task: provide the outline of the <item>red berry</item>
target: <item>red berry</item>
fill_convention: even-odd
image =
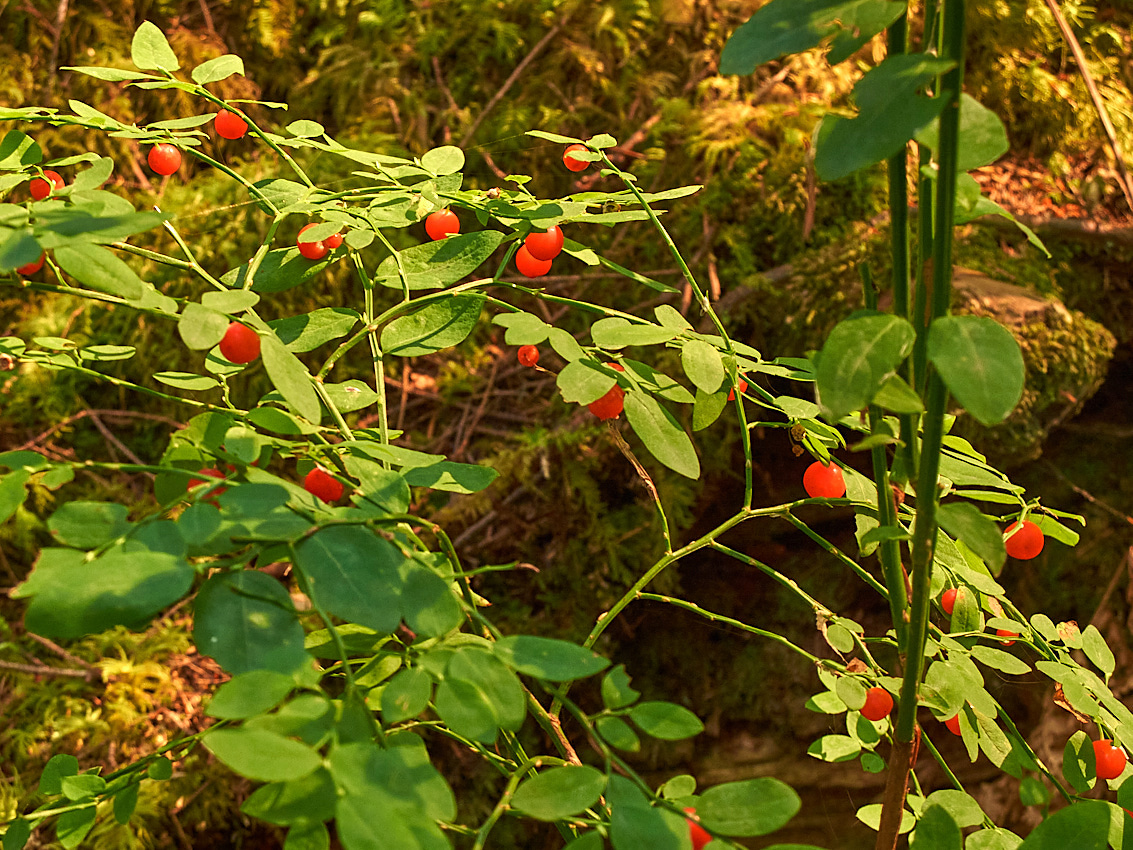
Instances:
[[[159,143],[150,149],[148,156],[149,167],[158,174],[165,176],[171,175],[179,169],[182,159],[181,153],[174,145],[167,143]]]
[[[591,163],[587,160],[579,159],[572,155],[576,152],[587,152],[588,148],[584,145],[576,143],[568,146],[565,150],[563,156],[564,165],[572,172],[578,172],[586,169]]]
[[[517,354],[517,358],[520,364],[527,367],[534,367],[538,362],[540,355],[539,349],[533,345],[524,345],[519,348]]]
[[[738,381],[739,390],[741,394],[747,391],[748,383],[742,376]],[[732,402],[735,398],[735,389],[734,387],[729,390],[728,400]]]
[[[43,267],[45,260],[45,251],[37,260],[21,266],[17,267],[15,271],[18,275],[25,276],[29,276],[37,272]]]
[[[700,850],[712,840],[712,836],[702,827],[696,822],[690,819],[689,822],[690,836],[693,850]],[[696,811],[694,807],[685,807],[684,811],[688,814],[695,815]]]
[[[533,258],[542,261],[550,261],[557,257],[562,250],[564,242],[564,238],[561,229],[556,225],[545,231],[534,232],[525,237],[524,245]]]
[[[1126,753],[1120,747],[1114,746],[1113,742],[1106,739],[1100,739],[1093,742],[1096,766],[1096,774],[1099,779],[1108,780],[1116,778],[1121,775],[1125,768],[1127,760]]]
[[[997,636],[1008,638],[1008,639],[1000,641],[1003,646],[1010,646],[1014,644],[1016,639],[1019,637],[1019,633],[1013,631],[1008,629],[998,628],[996,630]]]
[[[217,505],[217,498],[227,491],[227,487],[216,487],[210,491],[205,501],[215,506]],[[219,470],[206,468],[198,471],[197,475],[202,475],[210,478],[223,480],[226,476]],[[187,487],[188,491],[192,489],[208,482],[204,479],[194,477],[189,480]]]
[[[325,502],[332,503],[338,500],[342,497],[344,490],[343,484],[321,467],[315,466],[306,476],[304,480],[304,489]]]
[[[550,269],[552,265],[552,261],[548,260],[540,260],[534,257],[529,251],[526,246],[521,246],[518,250],[515,256],[515,261],[516,267],[520,273],[529,278],[533,278],[545,275]]]
[[[1026,560],[1035,558],[1043,549],[1045,538],[1039,526],[1027,519],[1021,525],[1018,521],[1009,526],[1005,533],[1010,535],[1005,541],[1005,547],[1008,555],[1017,559]]]
[[[843,474],[840,468],[832,462],[825,464],[816,461],[809,466],[804,473],[803,479],[804,489],[811,498],[838,498],[844,495],[846,491]]]
[[[868,690],[865,703],[860,711],[863,717],[874,722],[879,721],[887,717],[894,707],[894,700],[887,690],[880,687],[873,687]]]
[[[247,122],[237,114],[228,110],[224,110],[216,114],[214,121],[214,127],[218,135],[229,140],[241,139],[246,133],[248,128]]]
[[[304,232],[313,227],[317,226],[317,223],[310,223],[302,228],[299,232],[297,239],[297,246],[302,256],[310,260],[318,260],[324,257],[329,251],[325,241],[321,240],[313,241],[304,241],[303,236]]]
[[[344,237],[342,233],[335,233],[323,239],[323,242],[328,249],[332,250],[336,249],[342,245]]]
[[[950,588],[943,593],[941,599],[941,605],[947,615],[952,616],[955,604],[960,594],[959,590],[954,588]]]
[[[460,224],[458,216],[447,208],[432,213],[425,219],[425,226],[428,236],[435,242],[460,232]]]
[[[605,395],[588,405],[588,409],[602,421],[619,417],[624,408],[624,401],[625,391],[616,383]],[[610,367],[620,372],[625,372],[624,367],[615,363]]]
[[[29,191],[33,199],[37,201],[42,200],[47,197],[56,189],[61,189],[65,185],[61,176],[56,172],[52,170],[45,170],[42,177],[38,177],[32,180],[29,186]]]
[[[258,334],[251,328],[239,322],[231,322],[219,344],[220,354],[230,362],[236,364],[246,364],[256,359],[260,353],[261,343]]]
[[[959,716],[958,714],[945,721],[945,725],[951,733],[957,736],[962,736]]]

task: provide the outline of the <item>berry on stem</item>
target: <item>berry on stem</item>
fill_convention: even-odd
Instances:
[[[689,824],[690,836],[693,850],[700,850],[712,840],[712,836],[698,823],[690,819]],[[697,814],[695,808],[690,806],[683,809],[687,814],[692,815]]]
[[[518,250],[515,256],[515,264],[518,271],[526,277],[531,278],[539,277],[545,275],[550,269],[552,265],[552,261],[548,260],[540,260],[534,257],[529,251],[526,246],[521,246]]]
[[[588,409],[602,421],[619,417],[624,408],[624,402],[625,390],[616,383],[605,395],[589,404]],[[610,366],[617,371],[624,372],[624,367],[615,363]]]
[[[524,345],[519,348],[517,352],[517,358],[520,364],[527,367],[534,367],[538,362],[540,355],[539,349],[534,345]]]
[[[344,490],[344,485],[323,468],[316,466],[304,478],[304,489],[325,502],[332,503],[337,501],[342,497]]]
[[[1016,559],[1025,560],[1033,559],[1042,551],[1045,540],[1044,535],[1038,525],[1026,519],[1021,524],[1017,521],[1007,528],[1005,534],[1009,535],[1005,540],[1005,547],[1008,555]]]
[[[872,687],[867,691],[866,702],[860,710],[861,715],[871,721],[877,722],[887,717],[894,707],[893,697],[882,687]]]
[[[43,252],[37,260],[18,267],[15,270],[18,275],[24,276],[28,276],[37,272],[43,267],[45,260],[45,252]]]
[[[158,174],[165,176],[171,175],[179,169],[182,159],[181,153],[174,145],[167,143],[159,143],[150,149],[147,159],[149,167]]]
[[[330,250],[324,240],[307,241],[303,239],[303,234],[311,228],[317,226],[317,223],[311,223],[304,226],[299,232],[297,239],[297,247],[301,255],[310,260],[318,260],[323,258]]]
[[[587,160],[580,159],[572,155],[576,152],[587,152],[588,148],[584,145],[576,143],[568,146],[563,153],[563,161],[566,168],[573,172],[578,172],[586,169],[591,163]]]
[[[740,375],[738,382],[739,391],[742,395],[748,389],[748,382]],[[729,390],[728,401],[733,401],[735,398],[735,386]]]
[[[561,229],[557,226],[552,226],[549,230],[530,233],[525,239],[524,245],[533,258],[540,261],[551,261],[561,253],[564,243],[564,239]]]
[[[260,355],[261,341],[255,330],[239,322],[231,322],[219,344],[219,348],[221,355],[230,362],[236,364],[246,364],[256,359]]]
[[[1096,774],[1099,779],[1108,780],[1115,779],[1123,773],[1127,762],[1127,756],[1123,749],[1114,745],[1112,741],[1103,738],[1093,742],[1093,747],[1095,755]]]
[[[332,250],[336,249],[342,245],[345,236],[341,233],[334,233],[324,239],[323,242],[328,249]]]
[[[962,736],[959,716],[958,714],[945,721],[945,724],[948,730],[953,734],[957,736]]]
[[[803,479],[804,489],[811,498],[840,498],[845,494],[846,490],[843,474],[840,468],[832,462],[826,464],[816,461],[809,466],[804,473]]]
[[[1010,646],[1014,644],[1019,636],[1019,633],[1008,629],[1000,628],[996,628],[996,635],[1007,639],[1000,641],[1003,646]]]
[[[946,614],[950,616],[953,614],[955,604],[960,595],[960,591],[955,588],[951,588],[943,592],[941,599],[941,605]]]
[[[29,191],[33,199],[37,201],[42,200],[49,196],[54,190],[63,188],[65,184],[61,176],[56,172],[52,170],[45,170],[42,177],[38,177],[32,180],[29,186]]]
[[[237,114],[229,110],[223,110],[214,117],[214,127],[218,135],[229,140],[241,139],[246,133],[248,128],[247,122]]]
[[[224,473],[216,469],[206,468],[198,470],[197,475],[204,476],[208,478],[222,480],[226,477]],[[218,506],[217,498],[227,491],[227,487],[217,487],[210,491],[205,501],[214,506]],[[193,477],[189,481],[186,489],[191,490],[201,485],[208,483],[205,478],[201,478]]]
[[[458,216],[448,208],[432,212],[425,220],[425,228],[428,235],[433,241],[438,241],[460,232],[460,224]]]

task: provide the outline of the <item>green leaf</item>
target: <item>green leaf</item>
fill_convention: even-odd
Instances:
[[[910,850],[961,850],[962,840],[960,828],[947,810],[942,805],[927,805],[918,818],[915,833],[909,844]]]
[[[220,686],[209,703],[205,712],[208,716],[224,719],[243,719],[269,711],[285,699],[295,685],[293,677],[269,670],[254,670],[238,675]]]
[[[1091,662],[1107,677],[1111,675],[1115,668],[1115,659],[1105,640],[1097,628],[1092,624],[1082,631],[1083,650]]]
[[[297,356],[287,349],[277,337],[265,334],[261,336],[261,354],[265,368],[272,381],[287,402],[298,414],[314,424],[321,422],[321,404],[313,385],[311,376],[307,369]]]
[[[1079,730],[1068,739],[1064,748],[1063,769],[1063,774],[1069,784],[1080,793],[1085,794],[1093,787],[1095,775],[1095,756],[1092,744],[1084,731]]]
[[[851,676],[842,676],[837,679],[835,686],[836,695],[847,708],[855,710],[861,709],[866,702],[867,694],[865,687],[855,678]]]
[[[283,782],[300,779],[307,776],[321,766],[322,758],[317,751],[306,745],[270,731],[246,728],[225,728],[207,732],[201,740],[205,747],[223,763],[238,774],[252,779],[269,782]]]
[[[194,640],[200,653],[213,657],[228,673],[237,674],[259,669],[266,669],[288,674],[310,662],[304,648],[304,633],[287,592],[277,580],[257,570],[214,575],[202,585],[195,602]]]
[[[398,570],[405,559],[394,546],[363,526],[330,526],[320,530],[302,542],[296,549],[296,564],[306,578],[309,593],[316,604],[332,615],[372,628],[379,633],[389,633],[396,629],[401,620],[401,605],[402,581]]]
[[[447,665],[444,679],[437,688],[435,706],[437,713],[457,733],[474,740],[489,743],[494,741],[500,728],[515,731],[520,727],[526,714],[526,700],[522,686],[517,677],[492,654],[481,649],[463,647],[454,652]]]
[[[482,299],[474,296],[457,296],[432,302],[413,313],[396,319],[384,328],[381,335],[381,346],[385,354],[403,357],[421,356],[455,346],[468,337],[478,321],[482,306]]]
[[[464,151],[459,147],[448,145],[429,150],[420,159],[422,166],[433,174],[439,176],[458,173],[462,169],[465,163]]]
[[[1009,144],[1005,127],[996,114],[965,93],[961,95],[957,171],[966,172],[993,163],[1009,150]],[[916,134],[916,140],[936,153],[939,145],[939,117]]]
[[[131,48],[131,58],[135,66],[142,70],[160,70],[171,72],[178,70],[180,65],[165,36],[159,28],[149,21],[144,21],[134,33]]]
[[[841,322],[832,330],[823,347],[816,371],[816,391],[823,414],[832,422],[867,406],[910,351],[915,337],[915,331],[907,320],[890,314],[869,313],[851,317]]]
[[[510,667],[521,673],[550,681],[568,681],[588,677],[601,671],[609,665],[609,661],[591,650],[566,641],[534,636],[518,635],[504,637],[495,643],[493,647],[497,655]]]
[[[208,309],[224,313],[237,314],[253,307],[260,301],[260,295],[247,290],[208,291],[201,296],[201,304]]]
[[[722,390],[708,395],[698,388],[695,396],[692,421],[692,430],[697,431],[705,429],[714,423],[729,403],[727,399],[727,392]]]
[[[128,520],[129,508],[118,503],[74,501],[64,503],[47,521],[48,529],[56,541],[66,546],[84,549],[92,549],[106,544],[125,534],[132,527]]]
[[[37,789],[38,793],[53,796],[62,794],[62,782],[64,778],[78,775],[79,766],[77,760],[74,756],[67,754],[56,754],[50,758],[44,767]]]
[[[107,785],[106,780],[97,774],[87,773],[74,776],[63,777],[61,784],[62,793],[68,800],[79,801],[100,794],[105,790]]]
[[[843,735],[825,735],[814,742],[807,748],[807,754],[813,757],[829,763],[843,762],[856,758],[861,751],[861,744],[853,738]]]
[[[898,18],[907,11],[907,6],[902,2],[887,2],[887,0],[861,0],[861,2],[843,3],[838,22],[842,28],[833,41],[825,59],[831,65],[835,65],[849,58],[874,37],[886,29]]]
[[[394,675],[382,690],[381,699],[381,710],[383,719],[386,724],[393,724],[415,717],[425,710],[432,695],[432,679],[422,668],[406,668]]]
[[[556,382],[564,401],[568,403],[588,404],[604,396],[617,382],[614,370],[594,360],[588,359],[570,361],[559,373]]]
[[[268,322],[268,324],[288,349],[294,352],[304,352],[313,350],[326,343],[344,336],[358,323],[360,316],[356,311],[339,307],[326,307],[310,312]]]
[[[856,813],[857,819],[875,831],[879,829],[882,804],[872,804],[861,807]],[[912,813],[905,809],[902,813],[899,834],[905,834],[915,827],[916,819]]]
[[[236,74],[243,76],[245,72],[243,61],[238,55],[226,54],[209,60],[194,68],[191,74],[193,80],[200,85],[221,81]]]
[[[536,820],[555,821],[584,812],[598,802],[606,786],[607,776],[593,767],[568,765],[547,770],[521,783],[512,797],[511,806]]]
[[[828,114],[821,124],[816,142],[815,169],[823,180],[832,181],[884,160],[900,151],[915,133],[940,114],[946,104],[942,97],[929,98],[920,93],[925,83],[954,66],[952,61],[919,54],[896,54],[888,57],[859,80],[854,89],[854,97],[860,112],[856,117],[848,119]]]
[[[614,316],[600,319],[591,326],[591,336],[597,346],[607,349],[614,350],[628,346],[653,345],[669,341],[677,336],[679,332],[673,329],[648,323],[633,323],[622,317]]]
[[[278,825],[289,825],[309,821],[323,821],[333,817],[336,793],[331,775],[326,769],[319,767],[307,775],[291,781],[273,782],[256,789],[245,801],[239,810],[248,815]]]
[[[140,785],[140,781],[130,783],[113,796],[113,811],[116,823],[124,825],[128,822],[136,807]]]
[[[680,740],[700,734],[704,729],[703,724],[695,714],[682,706],[662,701],[647,701],[635,705],[629,710],[628,715],[638,727],[647,734],[663,740]]]
[[[1022,842],[1021,838],[1006,829],[998,828],[986,828],[970,834],[967,838],[965,844],[966,850],[1016,850]],[[1025,779],[1035,779],[1032,777],[1025,777]]]
[[[926,353],[951,393],[981,424],[990,425],[1003,421],[1021,399],[1024,382],[1024,365],[1018,343],[1010,331],[989,317],[965,316],[946,316],[935,319],[930,326]]]
[[[266,293],[274,293],[281,292],[319,278],[326,268],[342,256],[340,252],[333,251],[320,260],[314,261],[304,258],[295,246],[267,251],[256,273],[252,288],[255,292]],[[248,262],[227,272],[221,277],[221,281],[233,289],[243,289],[248,269]]]
[[[142,298],[146,290],[146,286],[131,268],[108,249],[99,245],[75,243],[55,248],[54,258],[63,271],[91,289],[130,300]]]
[[[172,762],[168,759],[159,757],[149,763],[146,772],[148,778],[158,781],[166,781],[172,778]]]
[[[725,372],[722,357],[718,349],[702,340],[694,339],[684,343],[681,351],[682,363],[685,373],[697,388],[699,397],[700,392],[707,394],[717,393],[723,383]]]
[[[88,807],[75,811],[69,811],[61,814],[55,824],[56,834],[60,844],[67,850],[78,846],[89,833],[95,822],[97,811],[96,806],[92,804]]]
[[[493,230],[485,230],[450,237],[441,241],[418,245],[399,252],[409,290],[438,288],[450,285],[476,270],[496,250],[503,238],[503,233]],[[395,258],[391,256],[382,261],[374,272],[374,283],[399,290],[403,287]]]
[[[329,850],[330,844],[330,836],[326,826],[323,822],[313,822],[306,821],[293,825],[288,831],[283,846],[283,850]]]
[[[1001,531],[993,521],[985,516],[971,502],[949,502],[938,505],[938,523],[952,538],[960,540],[996,574],[1001,570],[1006,560],[1006,552]]]
[[[625,397],[625,411],[628,422],[650,453],[666,466],[691,479],[699,479],[700,471],[699,460],[691,440],[673,416],[651,396],[643,392],[631,391]]]
[[[640,740],[637,735],[629,725],[619,717],[613,716],[599,717],[595,724],[599,735],[614,747],[629,752],[638,752],[640,748]]]
[[[719,785],[704,791],[697,804],[697,813],[708,829],[728,836],[756,836],[769,834],[783,827],[801,808],[801,800],[791,787],[774,778],[758,778]]]
[[[624,665],[619,664],[610,671],[603,679],[601,686],[601,693],[604,705],[609,709],[616,709],[623,708],[632,704],[642,695],[630,686],[630,678],[625,671]]]
[[[609,776],[607,799],[611,809],[610,837],[614,850],[685,850],[688,846],[689,827],[687,821],[675,813],[659,808],[650,806],[646,796],[628,779],[617,774]]]
[[[17,818],[9,823],[3,837],[2,846],[3,850],[22,850],[25,846],[30,837],[32,828],[30,823],[22,818]],[[597,850],[601,850],[600,838]]]
[[[405,469],[403,473],[406,482],[411,486],[417,486],[464,494],[478,492],[486,488],[497,478],[499,473],[491,467],[443,461],[437,463]]]
[[[1011,675],[1020,675],[1030,672],[1030,666],[1012,654],[986,646],[978,645],[972,648],[972,657],[984,665]]]
[[[156,613],[184,596],[192,585],[194,573],[185,558],[135,545],[131,548],[118,547],[91,561],[86,560],[84,553],[66,549],[50,548],[42,550],[32,574],[11,595],[33,597],[25,615],[25,624],[29,631],[48,637],[73,638],[101,632],[113,626],[122,625],[135,628],[145,623]]]
[[[414,734],[388,736],[386,748],[379,748],[370,741],[338,745],[331,752],[329,760],[332,775],[341,792],[370,799],[373,807],[370,813],[381,812],[383,817],[377,819],[380,826],[387,812],[398,811],[413,818],[431,821],[452,821],[457,815],[456,802],[452,792],[444,778],[429,761],[429,755],[421,739]],[[400,845],[391,841],[387,846],[391,848],[417,845]]]
[[[538,345],[547,339],[551,326],[538,317],[522,311],[499,314],[493,317],[492,323],[506,328],[505,337],[505,343],[509,345]]]
[[[882,385],[871,402],[889,411],[900,414],[916,414],[924,410],[924,405],[919,395],[898,375],[891,375]]]
[[[1018,850],[1094,850],[1105,850],[1109,844],[1109,836],[1111,817],[1109,804],[1101,801],[1081,800],[1056,812],[1038,825],[1019,846]]]
[[[178,332],[186,346],[195,350],[205,350],[217,345],[224,336],[230,324],[230,319],[219,312],[191,301],[186,305],[178,323]]]
[[[926,808],[933,805],[939,806],[947,812],[958,827],[963,828],[977,826],[983,822],[985,815],[978,802],[968,793],[954,789],[945,789],[931,793],[925,801]]]
[[[59,69],[73,71],[105,81],[118,82],[125,82],[144,79],[156,79],[151,75],[122,69],[92,66],[65,66]]]
[[[458,627],[464,620],[463,607],[447,581],[431,570],[407,562],[408,569],[403,571],[403,581],[401,604],[402,616],[410,629],[421,637],[439,637]]]
[[[348,413],[363,409],[376,402],[379,398],[378,394],[362,381],[355,379],[336,384],[324,383],[324,389],[331,402],[340,413]]]

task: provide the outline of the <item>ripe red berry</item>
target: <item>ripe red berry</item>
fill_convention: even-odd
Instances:
[[[564,238],[561,229],[556,225],[547,230],[534,232],[525,237],[524,245],[533,258],[542,261],[550,261],[557,257],[562,250],[564,242]]]
[[[1016,639],[1019,637],[1019,633],[1008,629],[998,628],[996,630],[997,636],[1008,638],[1008,639],[1000,641],[1003,646],[1010,646],[1014,644]]]
[[[586,169],[590,165],[590,161],[577,158],[573,155],[576,152],[588,152],[587,146],[576,143],[568,146],[563,153],[563,161],[566,168],[573,172],[578,172]]]
[[[875,722],[887,718],[894,706],[893,697],[882,687],[872,687],[867,691],[866,702],[859,712],[867,719]]]
[[[42,200],[47,197],[56,189],[61,189],[65,185],[61,176],[56,172],[52,170],[45,170],[42,177],[38,177],[32,180],[29,186],[29,191],[33,199],[37,201]]]
[[[624,400],[625,392],[620,385],[615,384],[605,395],[588,405],[588,409],[602,421],[619,417],[624,408]],[[615,363],[610,366],[617,371],[624,372],[624,367]]]
[[[952,616],[955,604],[960,595],[960,590],[951,588],[943,592],[941,599],[941,605],[947,615]]]
[[[425,226],[428,236],[435,242],[460,232],[460,224],[458,216],[448,208],[431,213],[425,220]]]
[[[712,836],[702,827],[690,818],[689,822],[690,836],[693,850],[700,850],[712,840]],[[694,807],[685,807],[684,811],[688,814],[695,815],[696,811]]]
[[[521,246],[518,250],[515,256],[515,261],[516,267],[525,277],[532,278],[543,276],[549,271],[552,265],[552,261],[548,260],[540,260],[534,257],[529,251],[526,246]]]
[[[739,390],[741,394],[747,391],[748,383],[742,376],[738,381]],[[735,398],[735,389],[734,387],[729,390],[728,400],[732,402]]]
[[[181,151],[173,145],[168,143],[159,143],[150,149],[147,160],[150,168],[158,174],[165,176],[171,175],[179,169],[182,159]]]
[[[527,367],[534,367],[538,362],[540,355],[539,349],[533,345],[524,345],[519,348],[517,354],[517,358],[520,364]]]
[[[840,468],[832,462],[825,464],[816,461],[809,466],[804,473],[803,479],[804,489],[811,498],[839,498],[845,494],[846,490],[843,474]]]
[[[311,241],[304,240],[303,235],[306,231],[313,227],[317,226],[317,223],[310,223],[301,229],[297,237],[297,246],[299,251],[302,256],[310,260],[318,260],[323,258],[329,251],[325,241],[321,240]]]
[[[945,721],[945,724],[948,730],[953,734],[957,736],[962,736],[959,716],[958,714]]]
[[[326,247],[331,250],[336,249],[342,245],[344,237],[342,233],[335,233],[322,240]]]
[[[219,344],[220,354],[230,362],[236,364],[246,364],[256,359],[260,353],[261,343],[258,334],[251,328],[239,322],[231,322]]]
[[[1099,779],[1108,780],[1116,778],[1121,775],[1125,768],[1127,761],[1127,756],[1123,749],[1114,745],[1112,741],[1105,739],[1100,739],[1093,742],[1096,766],[1096,774]]]
[[[334,503],[342,497],[344,490],[343,484],[321,467],[315,466],[306,476],[304,480],[304,489],[325,502]]]
[[[229,140],[241,139],[246,133],[248,128],[247,122],[237,114],[228,110],[223,110],[214,117],[214,127],[218,135]]]
[[[220,471],[216,469],[207,468],[198,470],[197,475],[207,476],[207,478],[223,480],[226,476]],[[216,487],[210,491],[205,501],[217,507],[217,498],[227,491],[227,487]],[[203,484],[208,483],[206,479],[194,477],[189,480],[187,489],[191,490]]]
[[[1045,540],[1044,535],[1039,526],[1028,520],[1024,520],[1021,524],[1017,521],[1007,528],[1005,533],[1010,535],[1005,541],[1005,547],[1008,555],[1014,558],[1022,560],[1034,559],[1042,550]]]
[[[43,267],[45,260],[45,251],[37,260],[18,267],[15,270],[18,275],[25,276],[29,276],[37,272]]]

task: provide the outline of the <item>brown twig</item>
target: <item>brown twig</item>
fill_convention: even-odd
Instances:
[[[1078,68],[1102,125],[1114,157],[1120,178],[1119,183],[1130,209],[1133,210],[1133,183],[1126,168],[1114,128],[1110,119],[1104,102],[1089,70],[1087,61],[1081,46],[1055,0],[1045,0],[1064,38],[1071,50]]]
[[[453,453],[453,458],[458,459],[464,455],[477,424],[484,414],[488,401],[492,394],[498,370],[502,357],[502,352],[493,359],[487,385],[483,393],[479,404],[471,418]]]
[[[569,12],[545,34],[519,63],[500,88],[493,96],[471,125],[459,144],[460,149],[466,148],[477,129],[486,117],[502,99],[521,76],[523,72],[561,30],[570,17]]]
[[[132,462],[140,466],[145,464],[139,457],[116,437],[109,430],[98,415],[92,413],[87,416],[99,431],[107,442],[120,451]]]
[[[176,428],[183,427],[182,423],[161,415],[132,411],[127,411],[100,409],[85,409],[55,424],[45,431],[20,446],[16,450],[27,450],[34,447],[57,431],[75,422],[87,417],[126,418],[144,419],[166,423]]]
[[[48,638],[28,632],[27,636],[59,655],[61,657],[81,667],[89,669],[95,669],[94,665],[74,655]]]
[[[0,669],[7,669],[30,674],[46,676],[59,676],[81,678],[90,681],[94,681],[100,677],[99,671],[93,669],[81,670],[62,668],[57,668],[41,664],[32,665],[0,660]]]
[[[1078,486],[1063,474],[1060,469],[1048,460],[1044,460],[1044,464],[1052,471],[1077,494],[1101,509],[1126,522],[1133,525],[1133,518],[1117,509],[1098,499],[1090,493]]]

